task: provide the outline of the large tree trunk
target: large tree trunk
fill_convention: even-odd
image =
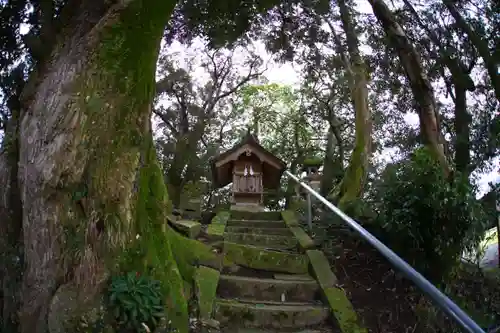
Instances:
[[[350,78],[350,86],[352,102],[355,112],[355,146],[351,156],[349,164],[337,191],[338,204],[341,209],[347,206],[362,195],[366,181],[371,153],[371,114],[368,103],[367,73],[365,64],[360,54],[358,46],[359,42],[356,33],[353,19],[345,0],[339,0],[339,6],[343,28],[346,34],[349,59],[344,59],[347,71]]]
[[[451,170],[445,154],[437,117],[438,114],[433,89],[423,69],[420,58],[418,54],[401,27],[397,22],[394,16],[383,0],[369,0],[375,15],[382,26],[391,44],[399,54],[400,61],[404,69],[417,104],[417,110],[419,115],[421,136],[424,144],[428,146],[435,157],[441,164],[446,174]]]
[[[490,54],[488,42],[481,37],[467,22],[458,11],[453,1],[447,0],[443,0],[443,2],[455,20],[460,30],[462,30],[468,37],[477,50],[484,62],[494,89],[497,99],[500,100],[500,76],[498,73],[498,69],[500,65],[500,59],[495,59],[494,55]]]
[[[49,310],[55,307],[53,297],[61,286],[73,283],[82,294],[90,295],[96,291],[123,252],[124,246],[129,246],[136,233],[140,232],[150,244],[144,248],[148,254],[147,260],[163,260],[164,270],[158,270],[168,289],[169,317],[182,333],[187,331],[186,301],[182,296],[182,281],[167,238],[164,219],[168,199],[154,152],[150,122],[156,61],[164,28],[176,2],[149,0],[130,0],[111,3],[107,1],[82,1],[65,10],[74,14],[65,26],[51,55],[42,65],[36,77],[32,77],[24,92],[24,106],[19,125],[19,169],[17,175],[22,203],[22,228],[25,247],[25,266],[20,320],[22,333],[47,333],[48,324]]]

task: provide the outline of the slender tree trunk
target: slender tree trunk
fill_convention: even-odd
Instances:
[[[337,192],[338,204],[340,208],[344,208],[350,203],[362,195],[366,181],[371,153],[371,114],[368,103],[367,73],[365,64],[360,54],[358,46],[359,43],[355,28],[353,19],[345,0],[339,0],[338,3],[340,11],[342,23],[346,36],[349,59],[344,59],[348,73],[351,77],[350,84],[351,96],[353,105],[355,112],[355,146],[351,156],[349,164]]]
[[[82,1],[69,10],[75,13],[63,31],[51,55],[40,68],[38,75],[31,78],[24,92],[24,106],[19,125],[19,149],[17,178],[22,204],[22,226],[25,262],[23,277],[22,303],[20,313],[21,333],[47,333],[48,326],[61,327],[57,322],[62,313],[49,314],[54,309],[59,309],[53,296],[66,285],[73,282],[81,294],[88,296],[96,292],[109,271],[124,247],[129,244],[136,232],[142,230],[147,240],[165,233],[165,211],[168,199],[154,152],[150,122],[156,62],[164,27],[176,2],[148,0],[130,0],[117,2],[101,1]],[[170,317],[181,332],[187,332],[187,317],[186,302],[182,295],[182,281],[168,241],[156,241],[146,251],[157,250],[150,258],[165,254],[163,278],[169,283],[168,305],[171,311]],[[71,306],[79,301],[72,299]]]
[[[441,164],[446,175],[450,172],[450,167],[444,152],[444,148],[441,142],[441,134],[439,130],[438,115],[433,89],[423,69],[419,55],[396,20],[393,14],[383,0],[369,0],[375,15],[382,26],[392,46],[398,52],[400,60],[410,84],[413,94],[417,104],[417,110],[419,115],[421,136],[424,144],[428,146],[435,157]]]
[[[333,189],[335,184],[340,181],[344,172],[343,160],[344,158],[343,151],[342,138],[334,134],[334,129],[330,128],[330,129],[327,135],[327,144],[323,166],[323,174],[321,180],[320,193],[326,197]],[[335,149],[338,148],[338,154],[335,154]]]
[[[167,172],[167,181],[169,189],[170,199],[174,207],[178,208],[180,207],[181,193],[183,185],[183,172],[187,165],[188,155],[190,151],[188,140],[189,140],[188,135],[181,137],[177,140],[176,145],[174,156],[169,168]]]
[[[297,174],[298,169],[299,165],[303,160],[303,155],[300,143],[299,132],[299,123],[295,121],[294,126],[294,146],[296,155],[291,164],[290,171],[293,175]],[[294,193],[294,190],[297,184],[288,178],[288,182],[285,194],[285,207],[288,208],[290,207]]]
[[[477,50],[484,62],[494,89],[497,99],[500,100],[500,75],[497,73],[500,65],[500,59],[494,57],[494,55],[490,53],[487,40],[485,40],[470,26],[457,9],[453,1],[447,0],[443,0],[443,2],[456,22],[460,30],[462,30],[468,37]]]
[[[455,135],[455,165],[457,170],[461,172],[467,177],[470,173],[470,131],[469,127],[471,118],[467,110],[467,96],[466,98],[467,87],[461,84],[461,77],[454,77],[455,107],[455,115],[454,119]]]
[[[194,169],[193,163],[196,163],[196,152],[205,130],[205,124],[204,120],[199,120],[191,131],[185,132],[177,141],[173,160],[167,172],[167,179],[169,186],[170,199],[175,207],[179,207],[182,193],[183,185],[189,181],[193,181],[196,180],[189,177],[194,174],[190,172]]]

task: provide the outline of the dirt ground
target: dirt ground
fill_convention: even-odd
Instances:
[[[336,272],[340,286],[346,290],[360,318],[370,332],[376,333],[425,332],[463,332],[452,322],[424,296],[411,282],[395,271],[390,263],[372,247],[358,237],[346,227],[337,225],[332,227],[331,223],[329,228],[316,229],[317,234],[322,234],[323,239],[322,246]],[[500,280],[487,278],[477,270],[469,268],[460,267],[448,283],[447,294],[481,326],[485,329],[498,322],[500,311]],[[321,221],[314,224],[321,226]]]

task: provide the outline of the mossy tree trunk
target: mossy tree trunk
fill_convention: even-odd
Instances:
[[[382,26],[387,36],[392,47],[398,52],[401,63],[404,69],[409,82],[417,105],[417,111],[419,116],[421,137],[423,142],[441,164],[446,175],[450,172],[450,166],[444,151],[443,140],[439,127],[438,113],[435,99],[433,89],[423,69],[419,55],[392,13],[383,0],[369,0],[375,15]]]
[[[338,2],[343,29],[346,33],[347,51],[349,58],[345,55],[342,45],[336,36],[333,25],[329,25],[336,39],[337,48],[342,56],[343,60],[349,79],[350,91],[353,105],[355,112],[355,145],[343,178],[339,185],[332,195],[337,201],[339,208],[344,209],[351,203],[362,195],[366,181],[371,153],[371,144],[372,140],[371,135],[372,128],[371,119],[371,114],[368,103],[367,73],[365,64],[360,54],[358,45],[359,43],[355,28],[353,17],[345,0],[340,0]]]
[[[17,199],[12,189],[18,187],[22,204],[18,213],[9,215],[7,227],[22,230],[25,267],[23,274],[21,304],[19,313],[20,333],[47,333],[48,319],[54,296],[63,285],[74,284],[79,292],[88,296],[99,291],[99,286],[116,267],[117,260],[134,241],[137,231],[150,243],[140,245],[145,256],[140,263],[156,266],[154,273],[163,279],[171,319],[181,332],[187,332],[187,311],[182,292],[182,271],[173,258],[182,258],[171,253],[181,247],[171,247],[165,220],[168,198],[153,146],[150,121],[156,62],[165,25],[176,2],[149,0],[133,0],[116,2],[102,1],[74,1],[71,8],[64,8],[60,20],[67,20],[50,55],[30,79],[23,93],[23,107],[18,121],[17,149],[13,155],[17,161],[8,161],[2,153],[0,164],[3,177],[10,186],[1,190],[0,212],[5,213]]]

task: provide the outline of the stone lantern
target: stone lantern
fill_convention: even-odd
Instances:
[[[308,184],[312,188],[316,191],[319,192],[321,184],[321,180],[322,174],[319,170],[323,163],[322,159],[316,158],[311,158],[309,159],[305,159],[301,167],[300,171],[306,173],[305,177],[302,178],[302,181]],[[304,198],[306,194],[306,190],[302,188],[298,183],[296,189],[297,195]]]

